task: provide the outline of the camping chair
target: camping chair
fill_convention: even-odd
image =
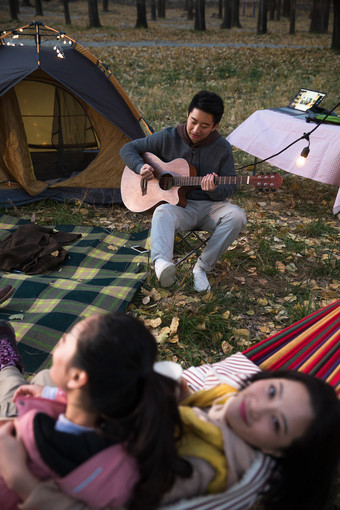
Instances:
[[[337,393],[340,399],[340,299],[304,318],[290,326],[240,353],[235,354],[220,362],[210,365],[202,365],[198,367],[192,367],[184,371],[183,376],[194,390],[211,387],[221,382],[235,386],[240,385],[244,379],[255,373],[260,369],[264,370],[287,369],[304,371],[325,380],[336,389]],[[164,510],[250,510],[265,487],[267,480],[274,465],[272,458],[260,454],[240,481],[225,492],[215,495],[209,495],[179,502],[162,508]]]
[[[185,254],[180,257],[176,262],[176,266],[182,263],[188,258],[195,253],[198,257],[202,250],[209,240],[212,234],[194,229],[181,233],[176,233],[175,238],[175,243],[174,250],[181,251],[183,247],[186,251]]]

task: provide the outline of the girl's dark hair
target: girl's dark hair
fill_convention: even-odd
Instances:
[[[142,322],[131,316],[118,313],[111,313],[97,316],[81,334],[78,341],[76,353],[71,364],[86,371],[88,376],[88,393],[91,404],[100,417],[98,425],[106,436],[114,442],[126,442],[128,451],[138,461],[140,478],[127,507],[132,510],[151,510],[157,507],[164,493],[171,489],[176,476],[188,477],[191,473],[191,466],[184,460],[177,456],[176,439],[181,431],[181,423],[176,396],[177,382],[155,372],[153,366],[157,356],[157,345],[155,339]]]
[[[333,388],[322,380],[305,373],[289,370],[259,372],[246,381],[250,383],[261,379],[274,378],[281,378],[299,382],[304,385],[308,392],[312,409],[315,417],[304,436],[296,440],[288,447],[282,451],[283,456],[276,459],[276,467],[270,485],[269,492],[264,495],[263,502],[266,509],[275,510],[320,510],[325,507],[333,485],[340,458],[340,403]]]
[[[213,115],[214,125],[218,124],[220,121],[224,112],[224,104],[222,99],[220,96],[213,92],[202,90],[194,96],[190,103],[188,110],[188,115],[192,112],[194,108],[196,108]]]

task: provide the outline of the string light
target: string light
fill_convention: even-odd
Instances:
[[[65,58],[65,56],[62,49],[59,44],[56,45],[52,48],[56,51],[57,55],[58,58],[63,59]]]
[[[304,135],[305,136],[301,137],[307,139],[308,143],[308,146],[304,147],[301,153],[296,162],[296,165],[299,167],[303,167],[309,154],[310,150],[310,143],[309,134],[304,133]]]

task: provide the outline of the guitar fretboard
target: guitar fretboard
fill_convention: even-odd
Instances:
[[[173,177],[173,185],[181,187],[182,186],[186,187],[195,186],[200,186],[203,178],[202,176],[186,176],[182,177]],[[219,176],[215,178],[215,184],[248,184],[249,180],[249,176]]]

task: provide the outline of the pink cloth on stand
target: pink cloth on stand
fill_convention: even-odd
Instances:
[[[296,140],[317,126],[314,122],[307,123],[303,117],[297,117],[271,110],[257,110],[227,137],[230,144],[262,160],[277,153]],[[267,161],[272,165],[294,174],[311,179],[315,181],[340,187],[340,130],[339,125],[321,124],[310,136],[310,152],[303,167],[297,167],[296,162],[302,150],[308,143],[306,139],[301,140],[277,156]],[[337,215],[340,211],[340,188],[333,207],[333,213]]]

